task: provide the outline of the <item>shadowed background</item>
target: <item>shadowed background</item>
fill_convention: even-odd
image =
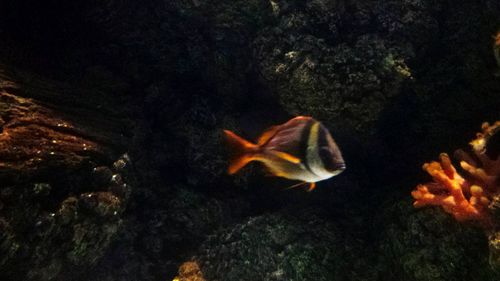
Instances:
[[[483,121],[499,120],[500,81],[494,74],[498,68],[493,55],[492,36],[499,29],[500,4],[492,0],[470,1],[354,1],[210,1],[112,0],[98,1],[0,1],[0,157],[0,278],[6,280],[172,280],[183,262],[194,260],[207,280],[494,280],[499,276],[488,264],[488,244],[480,229],[458,223],[438,209],[413,210],[410,193],[418,182],[429,180],[421,169],[422,163],[436,158],[439,153],[466,147]],[[266,177],[257,164],[232,177],[225,174],[227,156],[221,140],[223,129],[230,129],[253,140],[266,128],[298,115],[310,115],[322,121],[331,131],[346,160],[347,170],[337,177],[319,184],[312,194],[299,190],[282,191],[294,182]]]

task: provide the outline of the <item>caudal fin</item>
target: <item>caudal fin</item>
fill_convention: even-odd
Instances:
[[[255,159],[256,152],[258,151],[258,146],[238,136],[232,132],[228,130],[224,130],[225,138],[231,154],[230,159],[228,170],[228,174],[234,174],[242,168],[251,161]]]

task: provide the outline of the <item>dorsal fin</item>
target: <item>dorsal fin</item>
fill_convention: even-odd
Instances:
[[[267,143],[277,132],[280,126],[273,126],[269,128],[258,138],[257,145],[261,146]]]

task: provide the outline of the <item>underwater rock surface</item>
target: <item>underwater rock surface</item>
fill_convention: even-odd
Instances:
[[[430,209],[415,211],[409,201],[394,204],[386,209],[379,217],[379,223],[383,223],[384,227],[378,238],[381,272],[391,280],[419,280],[423,281],[440,280],[496,280],[500,277],[500,273],[491,269],[488,262],[488,244],[485,236],[481,229],[462,225],[455,221],[449,216],[437,209]]]
[[[77,89],[67,85],[21,72],[9,72],[7,65],[2,65],[0,77],[0,114],[2,121],[0,163],[1,190],[0,195],[1,252],[0,275],[3,280],[50,280],[81,266],[93,266],[104,255],[118,232],[122,222],[121,218],[129,197],[131,187],[126,182],[129,177],[131,163],[127,155],[118,156],[126,141],[120,130],[129,125],[122,112],[93,109],[84,98],[78,99],[78,94],[92,95],[99,89]],[[109,96],[93,100],[104,104]]]
[[[497,236],[491,235],[489,245],[482,232],[469,225],[458,225],[452,218],[436,210],[415,211],[409,204],[409,191],[414,184],[423,181],[419,166],[439,153],[462,147],[481,122],[500,120],[500,80],[493,75],[498,69],[493,56],[491,37],[500,26],[500,2],[492,0],[466,1],[418,1],[250,0],[134,1],[130,0],[70,1],[0,1],[0,188],[0,280],[134,280],[154,281],[159,280],[283,280],[499,280],[489,263],[499,258],[487,250],[500,248]],[[311,115],[327,125],[343,152],[348,168],[341,176],[320,184],[311,195],[298,190],[280,191],[290,183],[266,177],[251,165],[240,176],[227,177],[225,148],[221,145],[221,129],[230,129],[251,140],[267,127],[284,121],[295,115]]]
[[[245,222],[210,237],[201,246],[199,252],[193,260],[198,264],[203,275],[208,280],[330,280],[347,280],[349,273],[355,272],[361,268],[360,263],[349,259],[353,256],[348,252],[354,250],[341,230],[333,224],[326,221],[318,215],[303,209],[300,214],[286,213],[278,213],[251,218]],[[358,278],[365,277],[366,273],[354,273]]]
[[[350,133],[363,135],[366,140],[370,140],[375,133],[375,124],[380,118],[381,112],[401,91],[404,81],[412,78],[412,74],[407,62],[415,56],[413,47],[409,41],[394,37],[390,31],[386,30],[388,23],[384,22],[378,23],[382,7],[368,4],[350,4],[345,1],[307,1],[302,4],[292,1],[275,1],[273,6],[276,24],[263,29],[254,42],[254,50],[263,79],[267,80],[279,97],[280,103],[292,115],[313,115],[327,123],[334,129],[346,130]]]

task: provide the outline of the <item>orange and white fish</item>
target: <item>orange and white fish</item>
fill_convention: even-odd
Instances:
[[[226,140],[233,152],[228,170],[228,174],[234,174],[251,161],[257,161],[264,164],[272,175],[294,180],[299,180],[305,183],[309,183],[309,191],[314,190],[316,182],[330,178],[339,174],[345,170],[346,166],[339,148],[326,127],[316,120],[310,117],[298,116],[283,124],[271,127],[260,136],[256,144],[250,142],[240,137],[228,130],[224,130]]]

